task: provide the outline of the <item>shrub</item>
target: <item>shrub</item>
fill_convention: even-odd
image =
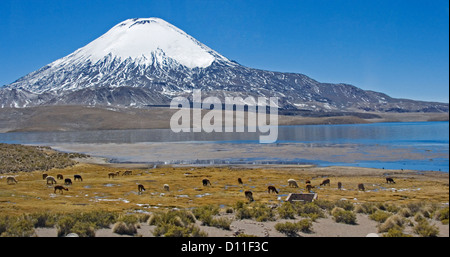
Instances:
[[[330,211],[335,207],[335,203],[334,203],[330,201],[321,199],[318,199],[314,201],[314,204],[318,206],[322,209],[329,211]]]
[[[57,236],[59,237],[63,237],[70,233],[73,226],[75,225],[76,221],[72,216],[64,216],[58,220],[56,225],[57,227]]]
[[[309,233],[313,231],[311,231],[312,225],[312,221],[309,219],[303,219],[296,223],[299,228],[299,230],[305,233]]]
[[[85,222],[76,222],[72,228],[70,229],[71,233],[75,233],[80,237],[95,237],[95,233],[94,224]]]
[[[423,237],[437,237],[439,233],[439,229],[434,225],[431,225],[426,219],[422,219],[414,226],[413,231],[417,234]]]
[[[277,223],[274,228],[281,233],[282,233],[290,237],[297,236],[297,232],[299,231],[299,227],[296,223],[290,222],[286,222],[282,223]]]
[[[122,235],[133,235],[137,233],[137,229],[134,223],[127,223],[123,221],[119,221],[115,223],[112,230],[113,232]]]
[[[385,211],[379,210],[376,211],[370,215],[369,214],[369,218],[377,222],[382,223],[386,221],[392,214],[389,213]]]
[[[441,221],[443,225],[444,224],[449,224],[449,207],[447,207],[442,209],[438,211],[437,210],[436,219]]]
[[[253,203],[249,204],[238,204],[235,206],[239,207],[235,209],[237,219],[254,219],[261,222],[264,221],[274,220],[275,215],[273,210],[266,205],[261,203]]]
[[[395,228],[395,229],[399,230],[403,230],[403,226],[405,221],[404,218],[397,214],[395,215],[393,215],[386,219],[386,221],[378,226],[378,232],[382,233],[387,232],[391,229]]]
[[[172,237],[193,237],[208,236],[205,232],[201,231],[194,223],[195,219],[194,215],[188,211],[171,210],[171,211],[164,212],[154,213],[149,217],[148,224],[158,226],[153,230],[153,235],[157,236]]]
[[[228,218],[213,218],[211,225],[211,226],[228,230],[230,230],[230,226],[232,222],[232,220]]]
[[[281,233],[285,234],[290,237],[297,236],[298,231],[301,231],[305,233],[309,233],[311,232],[312,222],[310,219],[303,219],[299,221],[294,223],[295,222],[289,222],[279,223],[275,224],[275,229]]]
[[[398,227],[394,227],[396,228],[392,228],[388,230],[386,234],[383,234],[383,237],[411,237],[411,235],[404,234],[402,230]]]
[[[277,208],[277,211],[280,218],[285,219],[295,219],[296,210],[290,202],[284,202],[281,206]]]
[[[275,220],[275,215],[273,209],[267,206],[266,204],[259,203],[255,205],[254,206],[252,210],[252,215],[255,219],[257,221],[261,222]]]
[[[218,214],[219,213],[219,209],[217,206],[211,205],[205,205],[207,206],[203,206],[193,209],[193,213],[196,219],[200,220],[205,225],[210,226],[212,222],[213,218],[213,216]]]
[[[331,214],[336,222],[340,223],[351,224],[353,225],[356,224],[356,216],[352,211],[343,209],[344,208],[336,207],[331,211]]]
[[[317,219],[318,218],[325,218],[325,214],[321,208],[313,202],[309,203],[301,203],[296,205],[297,209],[297,214],[303,217],[308,217],[312,219],[313,221]]]
[[[368,215],[372,214],[378,210],[377,205],[373,203],[368,203],[368,202],[356,206],[355,211],[357,213],[370,214]]]
[[[338,200],[337,202],[336,200],[335,206],[338,207],[339,207],[347,211],[353,211],[355,207],[353,203],[347,200]]]
[[[24,216],[19,216],[21,217],[7,217],[1,220],[3,220],[4,221],[0,221],[0,235],[3,237],[28,237],[35,236],[35,232],[33,223],[31,220]]]

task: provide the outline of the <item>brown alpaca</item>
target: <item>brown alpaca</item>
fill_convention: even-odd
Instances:
[[[306,185],[306,190],[309,192],[311,192],[312,188],[314,188],[316,187],[309,184]]]
[[[15,183],[15,184],[19,182],[13,177],[12,176],[8,176],[6,180],[7,182],[7,184],[11,184]]]
[[[82,175],[74,175],[74,181],[80,180],[78,181],[83,181],[82,177],[80,176]]]
[[[329,185],[330,187],[330,179],[327,179],[323,180],[323,181],[320,185],[320,186],[324,185],[322,186]]]
[[[211,182],[207,179],[203,179],[202,182],[203,186],[206,186],[211,185]]]
[[[246,198],[250,200],[248,201],[252,201],[250,202],[254,201],[253,194],[251,191],[245,191],[244,193]]]
[[[141,192],[146,190],[142,184],[138,184],[138,191]]]
[[[57,179],[63,179],[63,175],[61,174],[57,174]]]
[[[239,184],[243,184],[243,182],[241,178],[238,178],[238,182]]]
[[[342,188],[342,184],[343,183],[339,182],[336,184],[338,185],[338,189],[341,190]]]
[[[387,177],[386,179],[386,183],[394,183],[395,185],[395,182],[393,178],[391,178]]]
[[[132,175],[132,171],[131,170],[127,170],[123,172],[125,173],[122,174],[122,176],[127,175]]]
[[[268,193],[274,192],[274,193],[278,194],[278,193],[277,189],[273,186],[268,186]]]
[[[64,187],[60,185],[56,185],[54,188],[54,192],[55,194],[57,190],[61,192],[61,194],[63,194],[63,190],[64,190],[68,191],[69,189]]]
[[[358,189],[362,191],[366,191],[365,190],[364,184],[360,183],[359,185],[358,183]]]

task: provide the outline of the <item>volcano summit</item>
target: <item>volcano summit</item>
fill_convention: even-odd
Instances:
[[[106,33],[80,49],[37,70],[0,89],[0,108],[10,107],[19,108],[26,107],[56,105],[106,106],[129,107],[144,107],[154,105],[168,105],[175,96],[186,96],[192,93],[194,89],[201,89],[205,96],[216,96],[222,99],[226,96],[278,97],[280,109],[297,111],[348,112],[448,112],[448,104],[392,98],[382,93],[364,90],[348,84],[321,83],[302,74],[267,71],[246,67],[228,59],[178,28],[159,18],[138,18],[125,20],[113,27]]]

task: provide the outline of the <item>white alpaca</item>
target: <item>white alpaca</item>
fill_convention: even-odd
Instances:
[[[294,187],[298,188],[299,187],[297,183],[294,179],[290,179],[288,180],[288,184],[290,187]]]
[[[52,176],[47,176],[46,178],[47,184],[51,183],[50,184],[56,183],[55,184],[57,183],[56,179]]]

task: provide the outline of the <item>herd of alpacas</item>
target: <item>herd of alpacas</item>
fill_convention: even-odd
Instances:
[[[59,192],[63,195],[63,191],[69,191],[68,188],[61,185],[57,185],[57,179],[62,180],[64,179],[64,185],[72,185],[72,178],[66,178],[61,174],[57,174],[56,178],[47,174],[48,173],[43,173],[42,176],[43,180],[46,180],[47,185],[51,185],[55,184],[54,189],[54,193]],[[311,193],[316,186],[311,185],[311,181],[306,179],[305,184],[305,188],[307,192]],[[299,188],[297,181],[293,179],[288,179],[288,187]],[[18,183],[17,179],[13,176],[8,176],[6,180],[7,184],[16,184]],[[252,191],[245,191],[244,195],[250,202],[254,200]],[[269,194],[273,193],[278,194],[279,192],[275,186],[268,186],[267,189]],[[331,186],[331,181],[327,178],[322,181],[319,186]],[[120,171],[108,173],[108,178],[114,178],[120,175]],[[139,195],[146,190],[143,184],[138,184],[137,186]],[[81,175],[76,174],[72,177],[74,181],[84,181]],[[206,178],[202,180],[202,186],[211,186],[210,180]],[[132,175],[132,170],[125,170],[121,175],[123,176]],[[386,183],[395,183],[394,179],[386,176]],[[365,191],[364,183],[360,183],[358,186],[358,190]],[[169,184],[163,184],[163,190],[170,191]],[[337,187],[340,191],[342,188],[342,183],[338,181],[337,183]],[[238,184],[242,185],[243,183],[242,178],[237,178]]]

